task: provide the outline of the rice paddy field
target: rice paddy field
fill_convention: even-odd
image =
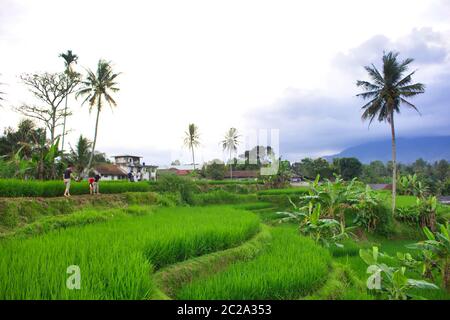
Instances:
[[[311,293],[326,281],[331,263],[331,258],[329,253],[326,249],[318,247],[312,240],[298,235],[295,227],[280,227],[272,230],[273,240],[268,249],[254,260],[235,264],[225,271],[208,278],[196,281],[184,287],[176,297],[180,299],[221,299],[229,300],[270,299],[295,299]]]
[[[99,202],[101,206],[74,207],[64,215],[62,209],[48,216],[42,213],[33,220],[11,227],[0,239],[0,300],[19,299],[120,299],[254,300],[252,299],[375,299],[366,290],[367,266],[359,256],[359,249],[378,245],[384,252],[394,255],[397,251],[415,253],[406,249],[405,245],[416,241],[419,233],[411,233],[415,238],[388,239],[380,236],[370,236],[361,241],[345,240],[343,248],[334,247],[326,248],[299,234],[298,225],[278,223],[279,211],[286,208],[284,202],[289,195],[304,194],[305,188],[268,190],[246,195],[230,194],[220,189],[194,195],[194,205],[178,205],[157,194],[129,194],[120,202],[105,205],[109,198]],[[69,265],[79,267],[81,278],[80,289],[72,290],[66,286]],[[429,299],[450,299],[450,295],[442,289],[419,294]],[[411,197],[399,197],[399,206],[407,206],[416,201]]]
[[[259,228],[259,219],[252,212],[223,207],[159,208],[144,215],[121,217],[105,222],[56,230],[40,236],[31,238],[2,240],[0,247],[0,299],[143,299],[149,296],[154,288],[151,277],[153,271],[172,263],[238,245],[258,232]],[[81,290],[67,290],[66,285],[67,274],[66,270],[69,265],[78,265],[81,271]]]

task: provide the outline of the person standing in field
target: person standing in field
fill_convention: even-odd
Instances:
[[[94,177],[94,193],[99,194],[100,194],[99,191],[99,182],[101,178],[102,177],[98,174],[97,173]]]
[[[65,190],[64,195],[65,197],[69,197],[70,195],[70,188],[72,172],[72,166],[70,163],[67,168],[64,172],[63,176],[63,180],[65,185]]]
[[[89,177],[88,179],[89,187],[90,194],[93,195],[94,191],[95,192],[94,190],[95,186],[94,188],[95,179],[93,177]]]

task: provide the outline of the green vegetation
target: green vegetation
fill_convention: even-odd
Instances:
[[[140,299],[150,296],[155,289],[154,283],[149,276],[152,269],[157,269],[172,263],[211,252],[236,246],[255,235],[259,230],[259,220],[253,213],[225,207],[209,207],[205,208],[161,208],[143,216],[130,217],[126,216],[100,223],[53,231],[41,236],[24,239],[10,239],[0,242],[0,278],[9,280],[0,282],[0,299]],[[83,290],[67,290],[65,286],[67,277],[66,270],[69,265],[78,265],[81,270]]]
[[[326,279],[330,267],[331,259],[329,253],[324,249],[316,245],[309,239],[298,236],[294,228],[285,227],[272,230],[273,240],[268,250],[250,262],[239,262],[233,265],[225,271],[208,278],[195,281],[181,289],[177,295],[178,299],[281,299],[298,298],[311,293],[321,285]]]
[[[27,180],[9,179],[0,179],[0,197],[58,197],[63,195],[64,191],[64,182],[56,180],[52,181]],[[130,192],[142,192],[151,191],[151,185],[147,182],[140,182],[130,183],[126,181],[104,181],[100,183],[100,192],[104,194],[108,194]],[[72,182],[70,191],[72,195],[76,195],[89,194],[89,188],[87,180],[82,182]]]

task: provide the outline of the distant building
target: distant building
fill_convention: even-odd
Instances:
[[[99,164],[94,166],[94,173],[100,175],[102,180],[107,181],[118,180],[122,180],[127,179],[127,173],[118,166],[114,164],[111,164],[105,163],[103,164]]]
[[[94,172],[102,176],[102,180],[119,180],[128,179],[129,175],[132,174],[134,180],[143,180],[147,181],[152,180],[156,180],[156,174],[157,166],[149,165],[140,162],[142,157],[138,156],[128,155],[121,155],[117,156],[114,156],[114,164],[99,164],[94,167]]]
[[[163,166],[158,168],[158,175],[171,174],[175,174],[179,176],[184,176],[189,175],[193,170],[194,172],[194,166],[190,164],[188,165],[177,165]],[[196,164],[196,168],[197,170],[200,166]]]

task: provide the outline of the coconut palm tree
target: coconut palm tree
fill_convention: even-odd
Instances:
[[[394,113],[400,113],[400,106],[405,106],[413,109],[419,112],[416,106],[405,99],[409,98],[425,92],[425,86],[421,83],[412,83],[412,77],[416,71],[409,72],[405,75],[413,59],[409,58],[402,61],[398,61],[398,53],[394,52],[383,53],[383,68],[382,73],[373,65],[364,67],[372,82],[366,81],[357,81],[356,85],[366,91],[356,96],[371,100],[362,107],[362,120],[370,120],[369,125],[375,118],[379,121],[387,121],[391,127],[392,145],[392,162],[393,166],[392,179],[392,212],[394,215],[396,203],[396,140],[394,120]]]
[[[117,76],[121,73],[114,73],[110,62],[103,60],[99,60],[96,72],[95,73],[91,70],[87,70],[87,75],[86,80],[81,82],[82,86],[77,93],[75,97],[82,96],[86,96],[83,104],[88,100],[90,113],[95,107],[97,112],[96,119],[94,138],[92,146],[91,153],[88,164],[85,171],[89,171],[94,157],[98,131],[99,116],[102,110],[104,100],[108,103],[111,108],[117,105],[111,94],[119,91],[116,80]]]
[[[189,124],[188,129],[185,133],[184,144],[187,147],[191,150],[192,154],[193,163],[194,169],[195,171],[195,160],[194,149],[200,145],[199,135],[198,128],[195,124],[191,123],[193,124]]]
[[[221,142],[224,152],[225,150],[229,151],[230,171],[230,179],[232,179],[232,152],[236,152],[237,151],[237,147],[239,144],[239,140],[238,140],[240,136],[236,128],[230,128],[226,133],[224,138]]]
[[[58,56],[64,59],[65,68],[65,72],[68,76],[69,77],[69,81],[74,81],[78,75],[74,72],[73,68],[73,64],[76,64],[78,60],[78,57],[75,53],[74,55],[70,49],[66,53],[62,53]],[[64,117],[63,124],[62,143],[61,150],[64,151],[64,145],[66,132],[65,127],[66,129],[66,121],[67,109],[68,99],[69,93],[67,93],[65,97],[65,102]]]

